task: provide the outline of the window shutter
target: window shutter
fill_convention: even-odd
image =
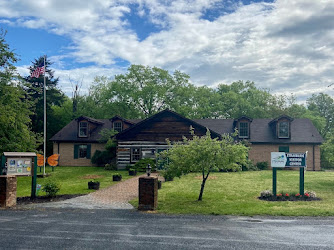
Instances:
[[[88,144],[87,147],[87,154],[86,158],[89,159],[91,158],[91,144]]]
[[[79,145],[74,145],[74,159],[78,159],[78,157]]]

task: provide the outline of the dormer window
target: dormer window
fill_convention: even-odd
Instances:
[[[79,123],[79,137],[88,137],[88,122],[82,122],[84,121],[80,122]]]
[[[289,122],[287,121],[281,121],[279,122],[278,123],[278,137],[281,138],[289,138]]]
[[[121,132],[123,129],[122,122],[118,121],[117,122],[113,122],[113,129],[118,132]]]
[[[234,121],[234,129],[235,127],[238,131],[238,137],[241,139],[249,139],[250,137],[250,127],[252,120],[252,119],[246,116],[243,116],[235,120]]]
[[[289,139],[291,135],[291,123],[293,122],[293,118],[290,117],[285,115],[283,115],[279,117],[274,119],[270,122],[269,121],[269,126],[270,126],[274,134],[275,138],[282,139]]]
[[[239,138],[249,138],[249,122],[239,122]]]

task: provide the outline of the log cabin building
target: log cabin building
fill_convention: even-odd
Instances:
[[[104,129],[113,129],[119,132],[115,137],[118,143],[117,154],[117,167],[122,170],[128,165],[132,165],[143,158],[155,158],[156,154],[168,148],[166,141],[168,139],[173,142],[182,140],[182,136],[190,137],[190,125],[194,128],[196,135],[200,136],[206,134],[207,129],[209,129],[212,137],[219,137],[223,134],[229,133],[232,134],[237,127],[239,134],[235,140],[247,140],[250,144],[249,159],[255,163],[265,161],[270,164],[270,152],[308,152],[307,165],[307,170],[320,170],[320,146],[323,141],[322,137],[309,119],[296,119],[286,116],[281,116],[275,119],[254,119],[244,116],[237,119],[189,119],[167,109],[143,120],[135,119],[125,119],[119,116],[116,116],[110,119],[95,119],[83,116],[74,120],[52,137],[54,153],[60,154],[59,164],[63,166],[93,166],[90,159],[96,150],[104,150],[104,143],[100,143],[100,132]]]

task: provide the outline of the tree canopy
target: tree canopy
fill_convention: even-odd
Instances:
[[[31,122],[30,117],[31,113],[30,109],[32,105],[30,101],[24,99],[25,94],[19,77],[13,64],[17,61],[17,57],[6,42],[5,39],[5,32],[0,30],[0,153],[7,151],[35,151],[38,144],[38,135],[30,130]]]
[[[175,176],[179,177],[192,172],[200,172],[202,175],[202,182],[198,200],[201,202],[206,182],[208,180],[209,174],[213,171],[225,170],[229,169],[235,171],[239,169],[241,164],[246,163],[248,148],[240,142],[235,142],[233,136],[226,134],[221,136],[223,138],[212,138],[209,129],[205,136],[196,136],[195,131],[191,128],[192,139],[183,138],[183,141],[173,144],[169,149],[161,153],[162,159],[167,159],[165,167],[170,176]]]
[[[77,98],[78,106],[78,115],[94,116],[96,118],[109,118],[115,115],[120,115],[125,118],[146,118],[166,108],[173,110],[178,113],[192,119],[211,118],[237,118],[244,115],[254,118],[274,118],[280,115],[299,111],[298,116],[306,115],[300,109],[306,108],[302,105],[296,104],[294,98],[283,95],[272,95],[269,90],[257,88],[254,82],[246,81],[238,81],[231,84],[221,84],[216,88],[212,88],[205,86],[197,86],[191,83],[189,75],[178,71],[173,72],[172,74],[165,70],[155,67],[151,67],[139,65],[132,65],[125,74],[116,75],[113,81],[106,77],[97,77],[91,87],[88,95]]]

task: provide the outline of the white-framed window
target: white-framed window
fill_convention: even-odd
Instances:
[[[79,137],[88,137],[88,122],[79,122]]]
[[[141,149],[139,148],[131,148],[131,162],[136,162],[140,160],[141,158]]]
[[[278,137],[281,138],[289,138],[289,122],[287,121],[282,121],[278,123]]]
[[[79,155],[78,153],[79,158],[87,158],[87,145],[86,145],[82,144],[84,145],[79,145],[79,153],[78,151]]]
[[[239,122],[239,138],[249,138],[249,123],[247,122]]]
[[[118,122],[113,122],[113,129],[116,131],[121,132],[123,130],[122,123],[123,122],[116,121]]]

